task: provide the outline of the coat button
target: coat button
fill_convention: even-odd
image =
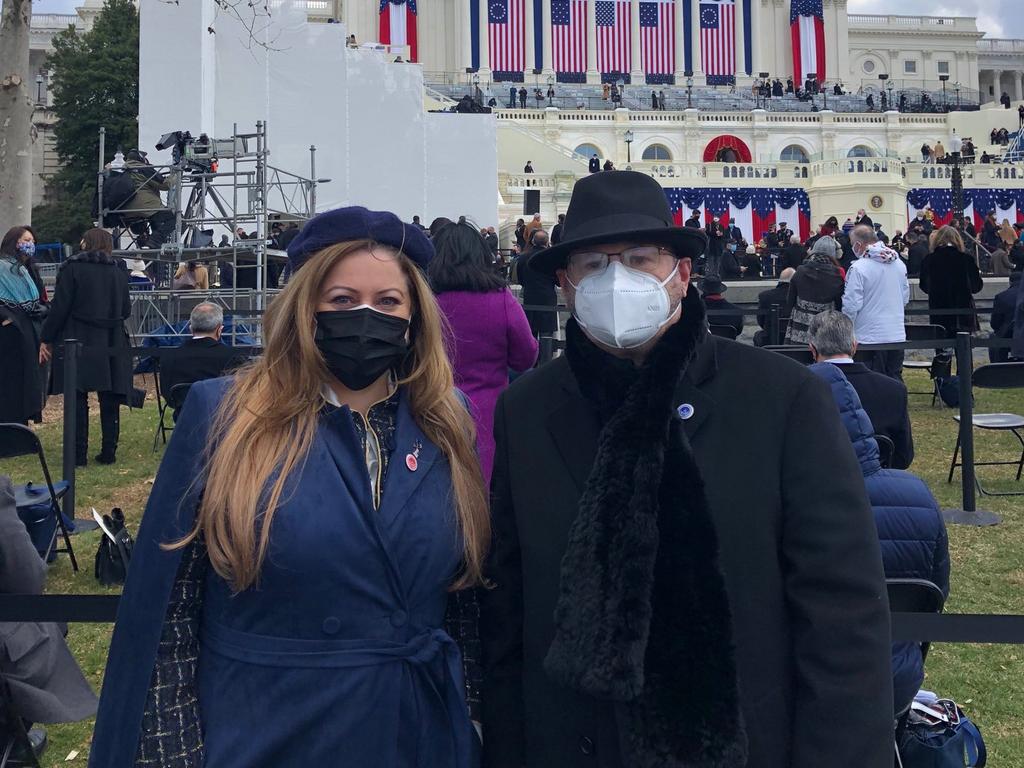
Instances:
[[[405,611],[401,610],[397,610],[391,614],[390,621],[394,627],[402,627],[407,623],[408,617]]]
[[[580,739],[579,746],[581,752],[585,755],[593,755],[595,747],[593,740],[587,736]]]
[[[333,635],[338,633],[341,627],[341,622],[339,618],[332,616],[326,618],[323,622],[322,629],[325,634]]]

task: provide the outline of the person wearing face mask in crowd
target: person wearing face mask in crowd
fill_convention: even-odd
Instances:
[[[435,251],[425,235],[393,214],[353,206],[323,213],[308,222],[288,248],[292,277],[265,314],[265,353],[231,378],[193,384],[162,463],[141,526],[113,637],[92,747],[92,766],[125,768],[175,752],[184,764],[239,768],[329,765],[351,765],[472,767],[480,747],[470,716],[479,696],[478,683],[467,686],[460,646],[445,629],[446,608],[456,620],[449,625],[468,632],[477,624],[454,610],[479,582],[489,533],[486,493],[476,453],[473,422],[447,361],[439,309],[423,274]]]
[[[707,250],[705,272],[705,277],[720,277],[727,236],[725,229],[721,223],[718,216],[712,216],[711,220],[705,229],[707,244]]]
[[[854,323],[855,336],[860,344],[892,344],[906,341],[905,308],[910,298],[906,266],[895,251],[879,241],[872,227],[861,225],[852,229],[850,238],[853,251],[857,259],[847,271],[841,309]],[[873,370],[902,381],[903,349],[891,350],[862,350],[865,364]]]
[[[496,451],[490,500],[494,543],[484,574],[494,587],[481,593],[481,637],[484,672],[484,768],[705,765],[723,768],[881,768],[892,765],[892,699],[888,606],[877,536],[857,461],[826,385],[787,358],[710,335],[700,295],[690,281],[692,263],[707,246],[703,232],[675,226],[662,187],[646,174],[622,171],[585,177],[576,183],[568,208],[563,243],[535,256],[532,266],[559,280],[570,312],[564,354],[518,380],[500,397],[495,416]],[[829,473],[808,472],[807,456]],[[832,727],[840,710],[844,727]]]
[[[12,227],[0,242],[0,357],[4,365],[4,375],[0,377],[0,422],[26,424],[29,420],[40,421],[44,398],[45,369],[39,366],[39,330],[48,310],[42,285],[30,269],[35,249],[35,237],[29,227]]]

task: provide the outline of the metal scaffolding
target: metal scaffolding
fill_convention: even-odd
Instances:
[[[330,180],[316,178],[315,147],[310,147],[310,173],[307,178],[268,164],[267,123],[260,121],[253,133],[239,133],[237,123],[228,139],[194,138],[180,131],[165,136],[157,146],[174,149],[171,165],[127,164],[120,168],[106,163],[105,129],[100,128],[97,197],[98,226],[113,229],[117,256],[151,263],[155,290],[132,290],[133,316],[137,336],[151,335],[159,326],[180,323],[182,309],[201,297],[217,301],[230,311],[247,315],[249,325],[259,337],[262,317],[272,290],[271,272],[287,263],[285,252],[270,248],[271,226],[276,223],[301,225],[315,214],[317,185]],[[233,278],[231,287],[209,292],[171,289],[171,276],[180,262],[196,262],[230,268]],[[167,189],[167,203],[158,208],[132,207],[136,195],[110,205],[105,199],[105,191],[116,174],[129,174],[136,193],[156,182]],[[169,215],[174,217],[173,231],[163,243],[147,247],[154,216],[163,217],[169,229]],[[227,234],[229,245],[214,245],[218,236]],[[248,235],[242,237],[237,234],[240,228]]]

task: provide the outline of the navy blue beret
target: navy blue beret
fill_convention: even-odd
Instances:
[[[401,221],[395,214],[385,211],[372,211],[360,206],[350,206],[324,212],[309,220],[288,245],[287,250],[292,273],[298,270],[312,255],[329,246],[342,242],[358,240],[370,240],[399,249],[421,268],[425,268],[434,255],[433,246],[419,228]]]

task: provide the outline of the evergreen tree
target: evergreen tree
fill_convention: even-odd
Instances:
[[[132,0],[107,0],[91,31],[81,34],[72,27],[53,38],[54,52],[49,61],[53,69],[53,108],[58,119],[55,127],[56,149],[63,168],[50,180],[49,203],[33,210],[33,219],[41,240],[76,243],[82,232],[92,225],[91,206],[96,186],[99,127],[106,127],[106,162],[110,161],[119,146],[126,151],[136,147],[138,135],[138,106],[139,32],[138,13]]]

